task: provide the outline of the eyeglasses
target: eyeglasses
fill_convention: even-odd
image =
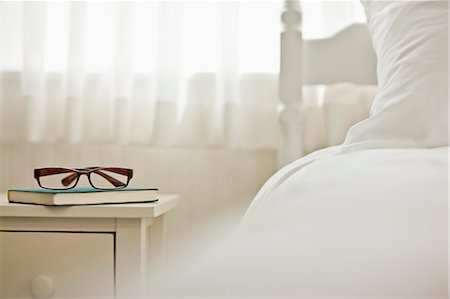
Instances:
[[[96,189],[108,190],[125,188],[127,186],[133,175],[133,170],[128,168],[108,167],[67,168],[58,168],[40,168],[34,170],[34,176],[41,188],[55,190],[65,190],[74,188],[78,183],[81,176],[86,175],[91,186]]]

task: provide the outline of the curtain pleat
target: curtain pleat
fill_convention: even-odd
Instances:
[[[116,36],[115,57],[114,61],[115,65],[115,78],[113,87],[115,91],[115,109],[114,113],[115,139],[119,144],[128,144],[130,140],[128,133],[131,129],[133,85],[132,63],[133,31],[133,23],[135,6],[133,2],[128,3],[122,2],[117,6],[118,20],[116,23]]]
[[[24,134],[26,138],[33,142],[40,140],[44,136],[43,132],[45,127],[47,100],[45,93],[45,73],[44,68],[45,42],[46,8],[46,3],[29,2],[25,2],[23,10],[24,46],[22,80],[21,99],[24,103],[25,109],[23,110],[24,114],[21,118],[25,123],[25,130]]]
[[[85,82],[84,61],[85,57],[83,48],[85,44],[84,35],[86,28],[86,4],[83,2],[70,2],[69,25],[69,31],[68,63],[66,75],[66,99],[65,120],[64,124],[65,132],[64,136],[67,141],[71,143],[76,143],[82,140],[83,125],[84,95]]]

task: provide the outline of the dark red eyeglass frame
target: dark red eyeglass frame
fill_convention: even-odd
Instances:
[[[75,168],[50,167],[46,168],[42,168],[34,169],[34,176],[38,183],[41,188],[52,190],[68,190],[73,188],[77,185],[79,180],[82,175],[86,175],[91,186],[96,189],[103,190],[108,190],[121,189],[127,187],[130,181],[133,176],[133,170],[128,168],[112,167],[97,167]],[[47,187],[42,185],[40,178],[44,176],[59,174],[65,173],[71,173],[61,181],[63,186],[69,186],[75,179],[76,181],[73,186],[60,188],[53,188]],[[95,173],[101,176],[110,182],[115,188],[100,188],[95,186],[92,182],[90,177],[91,173]],[[125,183],[118,180],[101,171],[106,171],[115,173],[123,175],[127,177],[127,181]]]

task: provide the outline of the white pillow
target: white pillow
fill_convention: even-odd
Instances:
[[[345,140],[343,150],[348,151],[364,148],[397,147],[429,147],[448,146],[448,94],[447,90],[448,70],[448,6],[447,1],[363,1],[367,18],[368,25],[372,35],[373,44],[377,57],[378,92],[373,103],[369,118],[353,126],[349,131]]]

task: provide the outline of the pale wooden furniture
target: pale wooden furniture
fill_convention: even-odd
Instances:
[[[370,32],[365,24],[355,24],[328,38],[312,40],[306,40],[302,39],[301,24],[302,17],[301,8],[298,0],[285,0],[285,6],[281,17],[284,27],[281,37],[281,54],[279,81],[279,95],[282,106],[280,114],[280,121],[282,133],[282,137],[279,154],[279,165],[283,166],[303,156],[302,149],[302,121],[301,117],[302,89],[303,85],[330,84],[341,82],[349,82],[359,84],[371,84],[376,85],[377,81],[376,74],[376,57],[372,47]]]
[[[2,194],[0,201],[0,298],[115,298],[126,298],[144,295],[145,284],[152,270],[161,266],[164,252],[163,235],[163,215],[177,205],[178,195],[159,195],[159,203],[80,206],[64,207],[49,207],[34,205],[11,204],[7,202],[6,195]]]

